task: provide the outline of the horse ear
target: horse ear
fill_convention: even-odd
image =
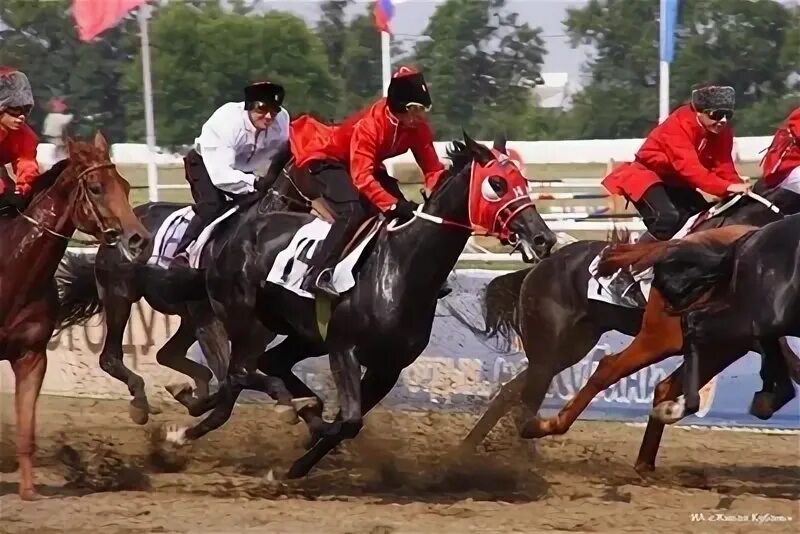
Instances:
[[[474,160],[481,165],[485,165],[495,158],[490,149],[472,139],[464,130],[463,134],[466,146],[474,156]]]
[[[108,155],[108,151],[109,149],[107,141],[99,129],[96,133],[94,140],[95,147],[103,153],[103,154]]]
[[[507,138],[505,132],[501,132],[496,135],[493,142],[493,148],[498,151],[506,155],[509,155],[506,148]]]

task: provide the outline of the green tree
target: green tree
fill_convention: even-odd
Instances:
[[[334,118],[340,93],[336,79],[330,73],[324,48],[318,37],[308,29],[303,20],[290,14],[275,11],[260,15],[244,15],[222,11],[217,5],[209,4],[199,9],[176,2],[162,7],[151,22],[152,66],[158,144],[173,145],[189,144],[197,136],[203,123],[217,107],[226,102],[242,99],[242,87],[253,81],[264,79],[276,80],[285,86],[287,94],[285,104],[293,116],[303,112],[311,112],[325,119]],[[141,100],[133,99],[127,107],[132,129],[140,134],[143,130]],[[140,57],[128,67],[127,84],[129,88],[139,87],[141,83]]]
[[[510,137],[523,138],[529,133],[527,121],[523,117],[532,115],[534,104],[530,89],[519,85],[521,81],[534,79],[538,77],[545,52],[539,29],[530,28],[527,24],[518,24],[518,14],[505,12],[505,0],[448,0],[440,5],[432,17],[424,33],[429,39],[419,41],[415,48],[416,61],[424,71],[434,99],[432,121],[439,139],[459,138],[463,127],[474,136],[490,139],[498,129],[504,129]]]
[[[769,135],[774,127],[775,117],[785,115],[785,97],[791,90],[791,74],[798,71],[798,54],[793,54],[791,41],[800,29],[789,8],[774,0],[683,0],[683,7],[677,31],[675,61],[671,64],[670,92],[672,108],[686,100],[693,84],[705,81],[728,84],[736,87],[738,116],[737,135]],[[586,6],[569,10],[565,25],[574,45],[582,44],[595,46],[596,54],[585,66],[592,80],[574,99],[574,106],[561,131],[565,136],[583,138],[618,138],[643,136],[656,124],[658,113],[658,3],[647,0],[591,0]]]
[[[345,12],[347,8],[352,2],[352,0],[326,0],[320,4],[321,17],[317,25],[316,32],[324,45],[328,58],[328,62],[331,69],[334,73],[340,73],[345,52],[345,41],[348,34],[348,26]]]
[[[30,79],[36,103],[31,119],[34,127],[38,128],[47,112],[46,102],[53,96],[63,96],[76,117],[71,130],[80,135],[89,135],[99,127],[112,142],[126,141],[126,124],[122,105],[126,97],[121,83],[126,63],[130,61],[138,43],[136,23],[132,15],[88,44],[79,41],[70,10],[71,0],[56,0],[45,2],[31,2],[27,0],[4,0],[0,5],[0,63],[12,65],[24,71]]]
[[[357,16],[351,21],[345,36],[343,54],[340,67],[344,80],[344,91],[342,105],[347,114],[359,109],[382,95],[381,34],[375,28],[371,12],[371,5],[368,12]]]

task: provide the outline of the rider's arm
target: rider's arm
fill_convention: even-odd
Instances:
[[[436,153],[433,143],[433,136],[431,130],[426,124],[419,128],[419,133],[411,147],[412,154],[423,173],[424,178],[425,188],[429,193],[434,189],[445,168]]]
[[[397,203],[397,199],[382,188],[378,181],[374,178],[375,164],[377,157],[378,132],[369,120],[362,120],[355,126],[350,145],[350,170],[353,181],[359,192],[365,196],[381,211],[386,211],[390,209]]]
[[[231,119],[231,115],[224,108],[220,108],[212,116],[203,127],[198,143],[203,161],[212,183],[218,188],[230,194],[246,194],[254,191],[255,174],[243,172],[235,168],[236,153],[235,148],[239,131],[239,116],[235,121]]]
[[[725,196],[730,182],[721,178],[717,174],[706,169],[699,160],[697,150],[688,137],[680,134],[669,135],[663,144],[672,166],[682,179],[689,185],[709,194],[720,197]]]
[[[18,131],[17,149],[18,153],[12,165],[16,178],[16,191],[21,194],[27,194],[31,189],[34,182],[39,174],[39,167],[37,161],[38,138],[31,128],[27,124],[23,124]]]

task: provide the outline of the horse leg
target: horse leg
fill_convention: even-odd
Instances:
[[[214,404],[213,410],[203,421],[190,428],[175,428],[167,431],[167,440],[180,444],[198,439],[213,430],[220,427],[230,418],[237,399],[242,390],[252,386],[254,379],[249,376],[250,370],[254,368],[255,358],[262,353],[270,333],[256,321],[248,322],[240,321],[243,325],[235,331],[244,335],[231,338],[231,360],[226,377],[222,382],[218,391],[206,399],[199,399],[198,405]],[[278,377],[263,377],[263,380],[258,380],[258,390],[264,388],[271,397],[281,399],[278,405],[287,406],[294,411],[290,401],[291,395]],[[296,419],[296,412],[292,415]]]
[[[466,451],[474,450],[485,438],[498,422],[509,410],[512,406],[520,401],[521,392],[525,386],[527,379],[528,370],[526,367],[513,378],[502,386],[496,395],[492,398],[488,407],[461,443],[461,448]]]
[[[682,366],[684,373],[683,385],[684,397],[684,405],[687,413],[691,414],[698,413],[700,400],[699,393],[700,388],[699,379],[699,365],[700,349],[698,337],[698,324],[700,320],[698,312],[687,312],[681,318],[681,327],[683,332],[684,342],[684,361]]]
[[[558,373],[575,364],[585,357],[601,336],[591,324],[569,328],[563,327],[545,336],[539,327],[534,335],[524,335],[526,352],[529,356],[528,380],[522,392],[522,399],[526,413],[516,422],[520,435],[524,440],[538,437],[534,431],[538,422],[537,415],[549,389],[553,379]],[[537,342],[536,336],[540,337],[541,342]]]
[[[775,338],[760,338],[758,343],[761,347],[762,359],[760,374],[762,381],[762,390],[754,394],[749,412],[756,417],[763,420],[769,419],[772,415],[795,397],[795,391],[790,378],[788,364],[783,355],[779,339]]]
[[[129,407],[129,415],[136,424],[144,425],[149,419],[149,407],[142,377],[128,369],[124,364],[122,347],[124,331],[130,316],[132,302],[125,297],[113,295],[107,295],[104,299],[104,306],[107,330],[103,348],[99,359],[100,367],[108,374],[127,385],[130,393],[133,397]]]
[[[655,467],[655,462],[665,424],[671,424],[677,422],[686,415],[681,402],[677,402],[683,389],[683,378],[685,374],[681,366],[657,385],[654,391],[653,406],[635,465],[635,469],[640,472],[653,471]],[[710,354],[706,352],[705,357],[698,357],[698,382],[701,388],[729,365],[743,355],[742,351],[729,347],[721,352],[717,350]]]
[[[653,321],[645,321],[643,327],[630,346],[621,352],[601,359],[596,370],[574,398],[567,403],[555,417],[545,420],[532,420],[525,433],[537,437],[565,433],[595,396],[621,379],[647,366],[662,360],[680,351],[684,342],[679,318],[663,315],[660,324]]]
[[[396,383],[399,377],[401,369],[385,368],[378,370],[368,367],[360,386],[361,398],[361,408],[363,412],[359,414],[362,418],[389,393]],[[355,434],[349,434],[352,429],[341,425],[338,433],[331,432],[325,435],[309,450],[300,458],[294,462],[287,475],[288,478],[299,478],[307,475],[309,471],[343,440],[355,437]],[[334,425],[341,424],[341,411]]]
[[[323,429],[328,425],[323,418],[324,404],[322,399],[311,389],[292,371],[292,367],[297,363],[307,358],[321,355],[325,353],[326,349],[314,345],[297,336],[289,336],[283,342],[260,355],[258,369],[266,375],[280,378],[284,383],[294,399],[315,399],[311,405],[304,405],[297,410],[297,414],[306,424],[310,433],[310,446],[318,440]]]
[[[35,500],[37,496],[33,482],[33,470],[32,457],[35,450],[35,415],[36,405],[41,388],[47,365],[45,349],[37,351],[27,351],[20,357],[11,362],[12,368],[15,375],[15,406],[17,425],[17,452],[20,474],[19,495],[24,500]]]
[[[198,397],[207,397],[209,392],[209,385],[212,375],[211,371],[206,367],[193,361],[186,357],[188,350],[196,339],[194,325],[190,325],[188,318],[182,317],[181,322],[177,330],[163,346],[157,352],[156,359],[158,363],[190,377],[194,380]]]

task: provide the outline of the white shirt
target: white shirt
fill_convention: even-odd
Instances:
[[[287,146],[289,138],[289,114],[283,107],[268,128],[264,130],[256,130],[250,119],[243,102],[231,102],[225,104],[215,111],[203,126],[200,136],[195,139],[195,150],[201,155],[213,185],[230,194],[242,194],[253,192],[256,176],[265,174],[277,153]]]

